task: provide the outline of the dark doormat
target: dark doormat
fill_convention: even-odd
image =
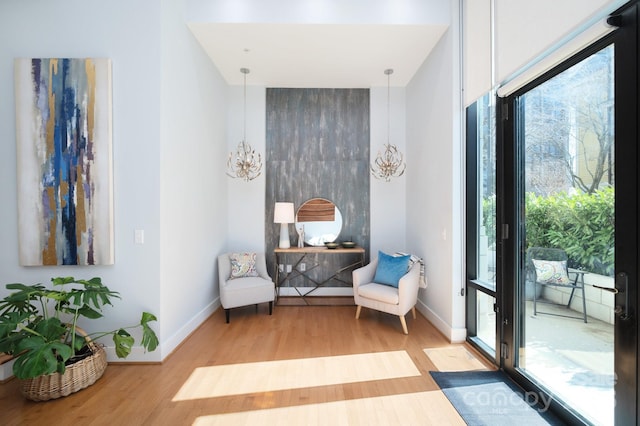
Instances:
[[[472,371],[450,372],[433,372],[429,372],[445,395],[468,425],[506,425],[510,426],[515,425],[523,426],[536,425],[561,425],[565,424],[549,411],[549,400],[537,393],[524,391],[502,371]]]

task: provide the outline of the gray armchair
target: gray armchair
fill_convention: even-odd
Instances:
[[[269,304],[269,315],[272,315],[273,304],[275,293],[275,286],[267,271],[266,265],[266,261],[264,253],[255,253],[254,263],[251,268],[242,272],[232,271],[231,253],[226,253],[218,256],[219,283],[221,304],[225,311],[226,321],[228,324],[230,320],[230,309],[255,304],[257,313],[258,304],[268,302]]]
[[[378,260],[377,258],[367,265],[353,271],[353,283],[354,299],[357,306],[356,315],[357,320],[360,315],[362,306],[372,309],[398,316],[400,320],[404,334],[408,334],[405,316],[408,311],[412,310],[413,318],[416,318],[415,306],[417,302],[418,293],[420,282],[420,265],[416,262],[410,269],[399,281],[398,288],[373,282],[376,272]]]

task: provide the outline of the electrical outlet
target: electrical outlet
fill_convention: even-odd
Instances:
[[[292,265],[288,264],[287,266],[286,264],[286,272],[288,273],[292,272]]]
[[[279,264],[278,266],[279,272],[284,272],[284,264]]]
[[[306,271],[306,264],[304,263],[300,263],[299,266],[299,270],[302,272]]]

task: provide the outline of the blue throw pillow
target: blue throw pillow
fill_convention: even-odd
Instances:
[[[376,283],[392,286],[397,288],[399,284],[399,280],[407,273],[410,257],[410,255],[400,256],[391,256],[379,251],[378,262],[375,276],[373,281]]]

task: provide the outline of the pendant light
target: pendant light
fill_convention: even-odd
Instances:
[[[387,97],[387,142],[384,146],[384,152],[379,151],[374,162],[370,167],[371,172],[375,178],[389,182],[392,177],[399,177],[403,175],[406,167],[406,163],[404,163],[402,154],[395,145],[390,144],[390,76],[393,72],[393,69],[387,69],[383,72],[387,75],[388,84]]]
[[[247,68],[241,68],[240,72],[244,74],[244,84],[243,139],[238,145],[235,153],[231,152],[228,159],[227,166],[227,175],[233,178],[238,178],[243,179],[248,182],[256,178],[260,175],[262,168],[262,164],[261,155],[254,150],[246,141],[246,75],[251,71]]]

